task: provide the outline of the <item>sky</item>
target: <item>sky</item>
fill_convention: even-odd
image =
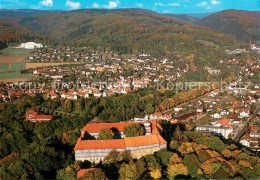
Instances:
[[[256,10],[260,10],[260,0],[0,0],[0,9],[29,9],[54,10],[65,10],[84,9],[88,8],[103,9],[133,8],[138,8],[149,9],[161,13],[174,13],[178,14],[185,13],[199,13],[214,12],[229,9],[251,10],[250,11]]]

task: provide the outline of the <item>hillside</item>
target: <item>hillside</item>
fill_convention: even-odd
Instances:
[[[221,34],[213,32],[205,28],[172,18],[161,15],[152,11],[140,9],[101,10],[90,9],[80,10],[40,15],[27,17],[18,22],[36,31],[47,35],[53,38],[67,42],[76,42],[79,44],[87,44],[95,47],[98,46],[107,46],[116,49],[130,49],[134,51],[151,50],[156,50],[156,52],[169,52],[176,50],[183,51],[183,49],[187,49],[191,51],[200,45],[202,41],[208,41],[213,42],[216,46],[223,45],[229,45],[234,43],[233,39]]]
[[[201,25],[209,28],[214,30],[218,32],[224,33],[232,36],[239,40],[246,41],[248,42],[250,37],[251,37],[253,41],[259,41],[260,39],[260,11],[254,11],[254,12],[238,10],[225,10],[227,11],[222,11],[209,16],[198,21],[197,22],[198,25]]]
[[[16,23],[12,23],[3,21],[0,20],[0,41],[3,41],[7,43],[7,44],[20,42],[27,41],[41,41],[49,39],[47,37],[47,36],[37,33],[21,25]]]
[[[191,23],[196,23],[194,22],[198,21],[198,18],[193,17],[186,14],[164,14],[167,16],[175,18],[183,21]]]

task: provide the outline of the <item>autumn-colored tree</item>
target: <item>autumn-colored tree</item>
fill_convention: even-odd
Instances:
[[[245,160],[240,160],[238,164],[241,166],[252,169],[254,169],[251,165],[251,163],[249,161]]]
[[[102,169],[98,168],[91,170],[85,173],[83,177],[79,179],[86,180],[98,180],[96,179],[101,180],[106,180],[108,179]]]
[[[155,179],[157,179],[161,178],[162,174],[160,169],[154,169],[156,170],[152,170],[150,173],[150,176]]]
[[[135,180],[139,178],[137,173],[135,172],[137,172],[137,168],[135,163],[132,161],[130,161],[129,164],[123,163],[120,168],[119,171],[120,179],[131,179]]]
[[[181,151],[181,154],[185,155],[186,154],[190,154],[188,153],[194,152],[194,150],[192,146],[192,143],[188,142],[183,142],[185,143],[182,143],[179,149],[178,149],[180,153]]]
[[[170,164],[167,169],[167,173],[169,178],[172,179],[178,175],[186,175],[184,176],[188,175],[188,168],[182,163],[178,163],[180,164]]]
[[[171,157],[169,161],[169,164],[174,164],[181,163],[182,162],[182,158],[179,157],[177,153],[174,153]]]
[[[224,157],[229,158],[232,156],[232,152],[230,150],[226,149],[225,149],[221,151],[221,153]]]

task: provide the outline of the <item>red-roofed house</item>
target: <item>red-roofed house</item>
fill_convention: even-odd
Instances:
[[[26,121],[36,122],[37,121],[49,121],[53,119],[53,116],[49,115],[38,114],[40,113],[33,111],[35,110],[27,110],[25,115],[26,117]]]

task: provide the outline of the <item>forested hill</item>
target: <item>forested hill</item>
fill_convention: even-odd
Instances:
[[[200,19],[193,17],[186,14],[164,14],[167,16],[171,17],[184,21],[191,23],[194,23]]]
[[[104,10],[96,10],[85,9],[73,11],[54,13],[27,17],[20,21],[19,23],[36,31],[47,35],[53,38],[67,42],[76,42],[79,44],[86,44],[94,46],[98,46],[101,45],[114,48],[123,48],[136,50],[140,49],[147,50],[151,50],[159,52],[169,52],[177,49],[176,48],[192,50],[197,47],[206,42],[210,42],[218,46],[230,45],[234,44],[235,40],[222,34],[216,33],[205,28],[182,21],[156,13],[150,10],[136,9]]]
[[[2,42],[6,42],[7,44],[14,43],[30,41],[44,41],[48,40],[48,37],[44,35],[37,33],[21,25],[16,23],[12,23],[3,21],[0,20],[0,41]]]
[[[198,21],[197,20],[197,24],[207,27],[216,31],[230,35],[236,38],[237,39],[244,41],[249,41],[250,37],[255,41],[259,41],[260,39],[260,11],[253,11],[231,10],[226,10],[224,11],[218,12],[209,16],[206,17]]]

